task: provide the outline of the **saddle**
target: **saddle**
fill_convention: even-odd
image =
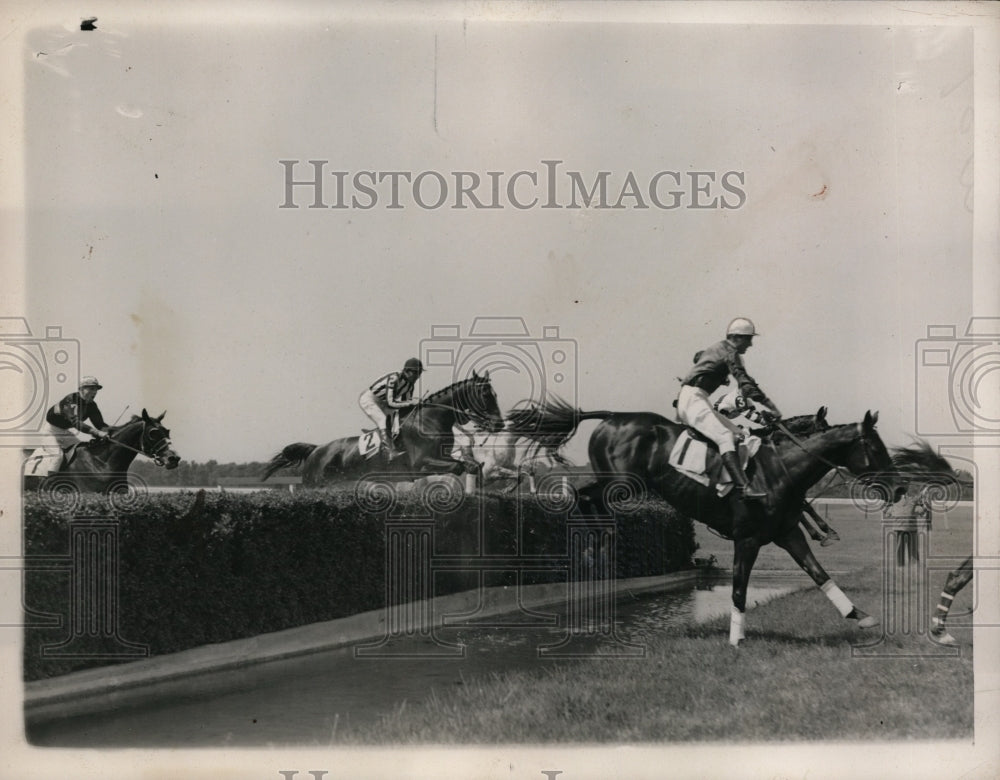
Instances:
[[[359,454],[366,459],[370,459],[383,449],[384,436],[384,432],[376,428],[371,428],[367,429],[363,429],[358,441]]]
[[[51,448],[37,448],[30,454],[25,464],[25,475],[42,477],[60,472],[69,466],[75,458],[79,447],[86,442],[79,442],[58,453],[53,452]]]
[[[668,461],[669,465],[685,476],[703,485],[714,487],[720,498],[726,496],[733,488],[732,480],[722,463],[716,444],[695,429],[686,427],[672,449]],[[737,445],[737,453],[740,463],[752,485],[766,491],[767,487],[761,470],[756,468],[753,459],[759,451],[762,441],[758,436],[750,435]]]

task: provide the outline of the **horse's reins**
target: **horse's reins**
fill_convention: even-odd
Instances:
[[[822,463],[831,467],[834,471],[840,475],[843,481],[839,484],[849,484],[853,479],[849,476],[845,476],[846,469],[839,465],[808,449],[805,445],[798,437],[791,433],[788,429],[780,420],[775,420],[774,425],[787,436],[792,443],[809,456],[815,457]],[[862,423],[858,423],[858,429],[861,439],[865,444],[864,455],[866,468],[870,462],[867,447],[867,440],[862,427]],[[787,476],[788,472],[783,460],[779,456],[778,460]],[[806,503],[812,504],[811,500]]]
[[[164,437],[159,443],[156,448],[152,453],[148,453],[144,450],[133,447],[117,440],[112,439],[108,437],[109,444],[110,443],[144,456],[149,457],[158,463],[163,462],[159,454],[164,448],[169,448],[170,444],[169,437]],[[146,423],[143,421],[143,428],[141,437],[141,441],[145,438],[146,430]]]

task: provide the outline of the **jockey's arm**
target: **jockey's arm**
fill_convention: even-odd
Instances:
[[[108,428],[99,409],[96,404],[91,403],[87,419],[94,425],[87,424],[86,420],[81,420],[79,428],[92,436],[101,437],[107,434]]]
[[[399,409],[411,407],[416,405],[418,401],[411,399],[399,399],[395,398],[394,390],[391,383],[387,388],[386,397],[386,405],[393,409]]]
[[[729,366],[730,372],[740,389],[742,395],[753,408],[763,409],[770,412],[776,417],[781,417],[780,412],[777,407],[760,388],[755,381],[746,371],[741,359],[737,356],[731,362]]]

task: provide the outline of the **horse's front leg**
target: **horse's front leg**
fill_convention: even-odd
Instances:
[[[868,628],[878,625],[878,620],[857,608],[828,575],[813,554],[800,528],[796,524],[785,534],[775,539],[775,543],[787,551],[796,562],[809,576],[845,618],[857,620],[860,628]]]
[[[760,545],[755,536],[745,536],[734,539],[734,553],[731,620],[729,641],[731,645],[738,647],[741,641],[745,638],[744,629],[744,618],[749,578],[760,549]]]

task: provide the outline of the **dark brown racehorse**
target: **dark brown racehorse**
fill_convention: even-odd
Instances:
[[[734,540],[732,611],[730,643],[737,646],[744,637],[743,622],[749,577],[761,546],[774,543],[785,549],[846,618],[857,620],[861,627],[877,626],[877,621],[853,605],[816,560],[798,524],[807,490],[833,468],[845,468],[864,485],[867,493],[877,492],[895,499],[897,494],[891,458],[876,430],[877,414],[867,413],[861,423],[834,426],[801,442],[760,449],[748,473],[768,486],[768,501],[746,502],[732,493],[720,499],[713,487],[702,485],[668,466],[669,455],[684,427],[656,413],[583,412],[564,404],[548,402],[537,406],[537,428],[550,436],[560,433],[568,439],[582,420],[603,419],[589,439],[589,459],[598,480],[580,490],[581,508],[603,515],[609,514],[607,497],[615,482],[613,475],[626,475],[637,480],[649,491],[660,496],[681,513]]]
[[[40,488],[44,491],[48,485],[54,489],[65,490],[104,492],[110,489],[120,489],[127,485],[127,473],[135,457],[141,454],[153,460],[158,465],[171,470],[179,465],[180,459],[170,440],[170,431],[161,423],[165,413],[153,419],[144,408],[141,416],[133,416],[129,422],[110,428],[106,437],[81,443],[76,449],[71,461],[56,474],[48,477],[25,477],[25,490]]]
[[[416,472],[460,474],[478,472],[479,464],[453,458],[454,439],[453,428],[454,424],[465,425],[470,421],[492,433],[504,428],[504,421],[498,406],[496,395],[487,372],[483,377],[476,374],[428,396],[410,409],[400,424],[399,438],[407,454],[388,463],[377,454],[368,460],[359,453],[359,436],[341,438],[320,446],[304,443],[296,443],[287,446],[269,462],[262,478],[266,480],[281,468],[303,464],[303,485],[315,487],[330,481],[358,478],[369,473]]]

